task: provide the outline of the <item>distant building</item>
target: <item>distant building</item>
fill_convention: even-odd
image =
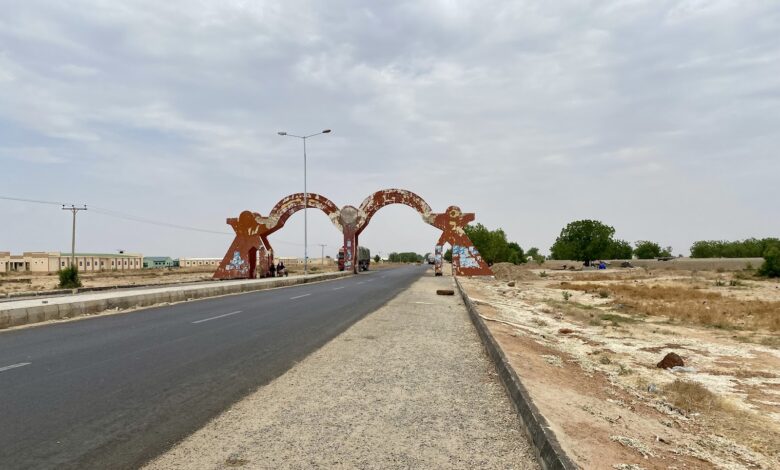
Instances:
[[[21,255],[12,255],[8,252],[0,252],[0,272],[54,272],[71,265],[71,257],[69,253],[53,252],[25,252]],[[76,253],[74,261],[79,271],[88,272],[107,270],[126,270],[141,269],[143,265],[143,256],[139,254],[132,254]]]
[[[167,268],[174,267],[178,265],[177,261],[169,257],[143,257],[143,268]]]
[[[185,268],[192,267],[198,267],[209,266],[218,267],[222,260],[222,258],[179,258],[179,267]]]

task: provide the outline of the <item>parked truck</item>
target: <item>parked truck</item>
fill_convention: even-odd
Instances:
[[[370,263],[370,250],[365,247],[359,246],[357,253],[357,267],[359,271],[368,271]],[[344,249],[343,247],[339,249],[338,256],[338,267],[339,271],[345,271],[345,260]]]

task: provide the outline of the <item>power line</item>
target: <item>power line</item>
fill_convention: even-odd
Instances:
[[[65,205],[74,205],[69,203],[50,201],[39,200],[31,199],[19,198],[3,196],[0,196],[0,199],[5,200],[34,203],[54,205],[62,206]]]
[[[147,224],[183,230],[221,235],[235,235],[230,232],[212,230],[171,223],[140,217],[134,215],[100,207],[90,206],[92,212],[111,217]],[[0,200],[5,200],[41,204],[63,206],[74,206],[70,203],[5,196],[0,196]],[[282,244],[294,246],[302,246],[305,244],[291,242],[280,240],[274,240],[275,244]]]

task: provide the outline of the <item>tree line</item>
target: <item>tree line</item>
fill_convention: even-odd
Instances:
[[[615,238],[615,228],[596,220],[586,220],[572,221],[564,227],[550,249],[550,259],[559,260],[576,260],[589,264],[593,261],[605,259],[613,260],[644,259],[669,258],[673,256],[672,246],[662,246],[654,241],[644,240],[636,241],[633,246],[626,240]],[[691,257],[697,258],[720,257],[764,257],[765,261],[758,273],[769,276],[780,276],[780,238],[751,239],[731,242],[725,241],[696,241],[691,248]],[[509,241],[504,230],[500,228],[491,230],[479,223],[474,225],[469,225],[463,228],[486,263],[491,264],[502,262],[517,264],[525,263],[530,259],[540,264],[546,259],[535,246],[525,251],[517,242]],[[390,261],[401,262],[419,262],[423,260],[422,256],[415,253],[390,253]],[[449,248],[442,257],[447,261],[452,261],[452,252]]]
[[[393,252],[388,255],[388,261],[392,262],[411,263],[422,262],[423,256],[419,254],[412,252],[403,252],[401,253]]]
[[[733,241],[709,240],[695,241],[690,248],[692,258],[732,258],[755,257],[763,257],[771,247],[780,247],[780,239],[776,238],[764,238],[762,239],[750,238],[749,239]]]

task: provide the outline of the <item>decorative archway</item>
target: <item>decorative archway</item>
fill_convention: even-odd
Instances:
[[[339,213],[338,207],[326,197],[310,192],[305,199],[303,193],[297,193],[287,196],[278,202],[265,217],[256,212],[244,211],[236,218],[229,218],[225,221],[234,229],[236,235],[232,243],[214,275],[214,279],[235,279],[256,278],[259,270],[260,277],[264,277],[269,271],[270,266],[273,262],[273,249],[268,239],[269,235],[282,228],[290,216],[306,207],[320,209],[334,222],[334,215]],[[337,229],[341,230],[340,226],[336,225]]]
[[[217,279],[256,278],[256,257],[259,253],[260,272],[264,274],[268,272],[269,263],[273,263],[273,251],[267,237],[281,228],[290,216],[305,207],[317,208],[326,213],[336,228],[343,234],[345,269],[357,273],[358,237],[379,209],[391,204],[404,204],[418,211],[424,222],[443,231],[435,246],[435,272],[440,276],[442,263],[441,256],[444,243],[452,245],[454,275],[492,275],[492,271],[483,260],[464,230],[465,226],[476,218],[473,213],[462,213],[459,207],[450,205],[444,213],[434,213],[426,202],[419,196],[411,191],[400,189],[386,189],[375,192],[364,200],[358,208],[348,205],[340,209],[330,200],[318,194],[308,193],[308,201],[304,207],[304,193],[298,193],[285,197],[274,206],[266,218],[255,212],[243,211],[238,218],[228,218],[227,222],[237,234],[213,277]]]

